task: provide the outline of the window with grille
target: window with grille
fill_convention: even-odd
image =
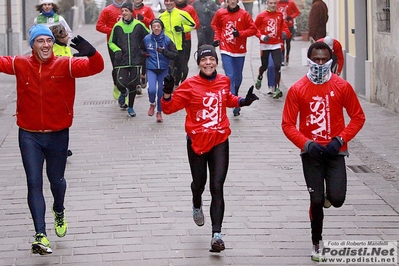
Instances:
[[[380,11],[376,13],[377,19],[377,30],[380,32],[390,32],[391,28],[390,17],[390,0],[386,0],[382,1],[380,0],[376,0],[377,6],[377,10]]]

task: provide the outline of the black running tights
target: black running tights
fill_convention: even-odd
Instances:
[[[207,179],[207,167],[208,165],[210,176],[210,186],[211,200],[210,213],[212,225],[212,235],[216,232],[221,232],[221,230],[224,214],[225,205],[224,203],[223,188],[228,169],[229,157],[229,144],[228,140],[213,147],[210,151],[200,155],[194,152],[191,146],[191,139],[187,139],[187,146],[188,156],[192,177],[191,189],[193,196],[193,204],[195,208],[199,208],[202,204],[202,194],[204,190]]]

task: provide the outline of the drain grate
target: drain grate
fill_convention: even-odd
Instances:
[[[101,101],[92,101],[84,102],[84,105],[103,105],[114,104],[118,101],[114,100],[105,100]]]
[[[348,165],[347,168],[349,168],[352,172],[357,173],[374,173],[374,171],[370,169],[370,168],[365,165]]]

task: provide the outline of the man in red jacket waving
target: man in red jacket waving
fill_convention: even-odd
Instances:
[[[65,217],[64,199],[66,191],[66,182],[64,175],[66,166],[69,135],[69,128],[72,124],[74,113],[73,107],[75,98],[75,79],[94,75],[101,72],[104,68],[104,62],[102,57],[93,46],[79,35],[71,40],[71,46],[79,51],[72,57],[55,57],[53,51],[53,46],[55,39],[51,31],[45,25],[39,24],[32,27],[30,31],[30,45],[32,49],[32,56],[0,56],[0,72],[16,76],[17,105],[16,110],[16,122],[19,127],[19,146],[26,175],[28,190],[28,203],[35,229],[35,240],[32,244],[31,253],[43,255],[52,253],[49,240],[47,239],[45,217],[46,204],[43,194],[43,165],[46,160],[46,171],[54,201],[52,207],[55,232],[58,237],[64,237],[67,231],[67,223]],[[75,58],[84,56],[88,58]]]

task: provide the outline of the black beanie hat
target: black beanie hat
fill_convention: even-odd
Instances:
[[[155,23],[159,23],[161,25],[162,31],[164,29],[164,25],[162,21],[158,18],[156,18],[152,20],[150,24],[152,29],[152,24]]]
[[[132,3],[128,3],[126,2],[120,7],[122,8],[126,8],[130,10],[132,13],[133,11],[133,7]]]
[[[214,46],[212,45],[204,44],[206,45],[201,45],[196,53],[197,53],[197,64],[198,66],[200,62],[203,57],[207,56],[211,56],[215,57],[217,64],[218,62],[218,57]]]

